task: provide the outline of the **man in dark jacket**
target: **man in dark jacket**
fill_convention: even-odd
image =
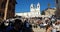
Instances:
[[[22,32],[23,23],[22,22],[20,19],[16,19],[14,25],[13,29],[12,29],[9,31],[7,32]]]

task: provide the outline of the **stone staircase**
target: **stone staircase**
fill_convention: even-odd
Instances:
[[[34,32],[45,32],[45,29],[42,28],[40,29],[39,25],[38,28],[32,28]]]

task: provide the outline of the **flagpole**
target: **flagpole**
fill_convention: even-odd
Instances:
[[[10,0],[7,0],[5,8],[4,16],[4,20],[6,20],[7,16],[8,7],[9,1]]]

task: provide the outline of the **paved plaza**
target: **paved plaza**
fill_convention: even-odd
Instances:
[[[39,26],[38,28],[32,28],[34,32],[45,32],[45,29],[41,28],[41,30]]]

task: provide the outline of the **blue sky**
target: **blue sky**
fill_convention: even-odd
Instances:
[[[37,5],[38,1],[39,2],[41,7],[40,8],[41,11],[47,8],[49,6],[46,4],[50,3],[52,5],[50,6],[51,8],[55,7],[55,3],[54,0],[16,0],[17,2],[15,9],[16,12],[29,12],[30,10],[30,6],[32,2],[34,5]]]

